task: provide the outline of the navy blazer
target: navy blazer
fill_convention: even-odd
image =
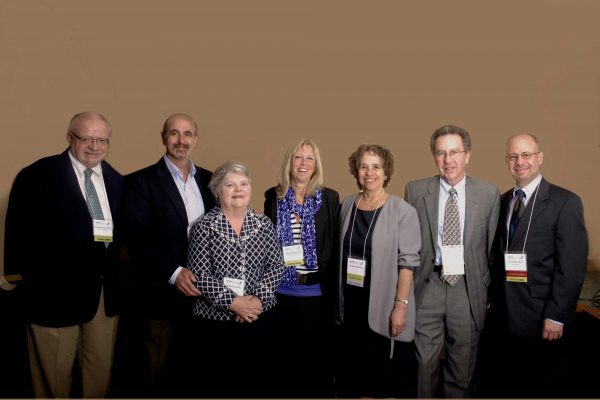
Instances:
[[[582,202],[576,194],[542,179],[538,191],[534,206],[533,198],[528,203],[523,215],[516,228],[514,237],[508,248],[509,251],[523,251],[530,215],[531,221],[525,247],[528,273],[527,283],[507,282],[504,275],[504,253],[506,249],[507,230],[506,225],[509,216],[513,189],[503,193],[495,246],[496,252],[494,272],[494,292],[498,307],[508,322],[511,332],[519,337],[541,337],[543,321],[547,318],[567,324],[572,320],[585,275],[588,252],[588,240],[584,222]]]
[[[165,162],[162,158],[155,164],[125,176],[123,215],[122,221],[125,249],[131,260],[132,277],[129,288],[134,291],[132,298],[139,312],[146,312],[150,317],[168,318],[186,315],[191,315],[191,300],[176,291],[175,286],[167,283],[178,266],[186,267],[188,256],[188,221],[184,202]],[[200,190],[206,213],[215,206],[215,200],[208,187],[212,174],[209,170],[196,166],[196,173],[194,177]]]
[[[24,168],[16,177],[11,190],[5,223],[5,270],[7,274],[21,274],[23,279],[18,285],[19,297],[22,302],[24,315],[28,322],[50,327],[60,327],[76,325],[90,321],[97,311],[102,287],[104,282],[105,309],[107,316],[117,315],[119,308],[117,282],[118,268],[116,256],[118,245],[117,219],[122,191],[122,176],[106,162],[101,163],[103,177],[115,229],[114,241],[107,248],[103,242],[95,242],[93,238],[93,222],[70,159],[68,149],[61,154],[43,158]]]

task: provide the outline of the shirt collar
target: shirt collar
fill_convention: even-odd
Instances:
[[[170,160],[166,154],[163,157],[168,168],[170,172],[174,179],[178,179],[183,180],[183,176],[181,170]],[[188,161],[190,165],[190,170],[189,175],[193,177],[196,173],[196,168],[194,164],[190,161]]]
[[[70,149],[69,149],[68,153],[72,163],[76,170],[83,176],[85,170],[89,168],[75,158]],[[101,163],[98,163],[97,165],[91,168],[90,168],[93,172],[99,176],[102,176],[102,168]]]
[[[524,192],[526,197],[524,198],[528,199],[532,196],[534,192],[541,182],[542,176],[541,174],[538,174],[536,178],[531,182],[523,188],[519,188],[518,186],[513,188],[513,197],[515,193],[515,192],[520,189]]]
[[[449,195],[449,191],[451,188],[455,188],[459,197],[465,191],[466,179],[466,175],[454,186],[450,186],[441,176],[440,179],[440,187],[442,191],[443,191],[445,195]]]

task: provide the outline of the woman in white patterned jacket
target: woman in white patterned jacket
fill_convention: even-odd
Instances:
[[[258,391],[268,388],[268,382],[264,382],[264,367],[271,361],[272,323],[272,310],[276,303],[275,293],[284,273],[283,258],[272,223],[267,216],[257,214],[249,207],[251,196],[251,185],[246,166],[240,163],[229,161],[215,169],[209,187],[217,199],[219,205],[195,222],[191,228],[189,254],[189,267],[196,277],[196,286],[203,294],[195,300],[193,312],[200,327],[193,343],[198,349],[199,359],[193,361],[200,365],[201,374],[198,384],[201,394],[211,397],[243,397],[269,394]]]

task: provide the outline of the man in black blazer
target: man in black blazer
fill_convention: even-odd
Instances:
[[[70,397],[73,366],[77,359],[81,360],[80,367],[82,397],[105,397],[108,392],[119,304],[117,294],[116,238],[113,234],[113,221],[117,217],[122,191],[122,177],[104,159],[108,152],[112,128],[104,116],[94,112],[76,114],[71,120],[66,135],[70,148],[60,154],[40,159],[19,172],[12,186],[5,223],[5,267],[7,274],[21,274],[22,280],[16,290],[20,292],[24,315],[28,323],[29,352],[35,397]]]
[[[214,207],[215,201],[208,187],[212,173],[194,164],[189,158],[198,141],[197,123],[189,116],[184,114],[173,114],[165,120],[161,134],[167,152],[157,163],[129,175],[125,179],[123,220],[125,247],[131,261],[135,279],[134,311],[142,316],[142,328],[150,388],[167,390],[161,395],[168,395],[173,386],[171,381],[182,361],[173,347],[184,340],[184,325],[191,316],[191,298],[201,294],[194,284],[196,278],[187,267],[188,235],[192,222]]]
[[[508,335],[501,342],[507,345],[502,354],[506,361],[503,370],[511,375],[498,384],[506,388],[511,396],[562,396],[555,390],[564,384],[563,369],[568,346],[572,320],[585,275],[588,251],[588,240],[584,222],[582,202],[576,194],[548,182],[542,177],[540,170],[544,157],[537,138],[530,134],[519,134],[509,138],[506,145],[506,160],[508,169],[515,179],[515,187],[502,195],[501,210],[496,239],[495,275],[495,300]]]

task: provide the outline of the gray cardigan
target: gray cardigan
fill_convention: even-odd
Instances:
[[[392,195],[383,206],[373,230],[372,246],[370,296],[368,316],[369,325],[372,330],[390,339],[407,342],[413,340],[415,327],[415,309],[414,288],[411,284],[409,295],[408,313],[406,328],[401,334],[395,337],[390,337],[389,326],[389,319],[394,306],[399,272],[399,266],[404,266],[417,268],[420,264],[419,252],[421,245],[420,226],[416,209],[401,199]],[[341,216],[340,243],[342,243],[352,218],[352,209],[358,195],[356,193],[346,197],[342,203]],[[338,277],[338,303],[336,309],[336,317],[339,323],[343,323],[344,315],[344,306],[342,274],[342,250],[344,246],[340,245],[340,263]]]

